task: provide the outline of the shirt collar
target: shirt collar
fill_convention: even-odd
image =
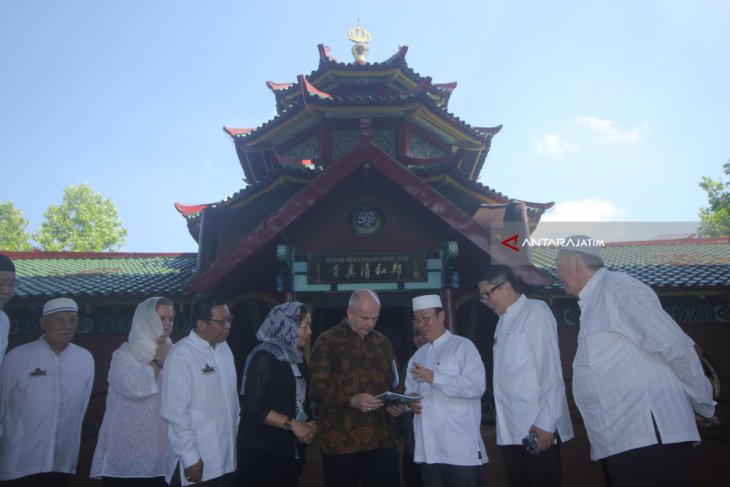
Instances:
[[[601,280],[602,280],[607,271],[605,267],[600,267],[591,277],[583,288],[578,295],[579,301],[588,299],[596,288]]]
[[[191,340],[193,345],[198,348],[215,351],[219,346],[213,346],[206,340],[201,337],[196,333],[194,329],[189,332],[189,337]]]
[[[501,317],[503,317],[506,319],[511,315],[519,312],[520,309],[524,307],[527,300],[526,296],[523,294],[521,294],[516,301],[511,304],[505,311]]]
[[[450,331],[447,328],[443,334],[434,340],[431,344],[433,347],[438,346],[447,340],[451,335]]]
[[[37,340],[40,342],[50,351],[55,355],[60,355],[64,353],[73,344],[69,343],[68,343],[66,347],[57,354],[56,353],[51,347],[50,344],[46,341],[45,337],[45,333]]]

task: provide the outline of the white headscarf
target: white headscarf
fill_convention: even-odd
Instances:
[[[141,361],[148,362],[152,360],[155,354],[158,345],[157,340],[163,332],[162,321],[156,310],[157,302],[162,298],[158,297],[151,297],[140,303],[137,307],[133,318],[130,332],[128,337],[128,341],[122,344],[119,349],[124,351]],[[166,341],[171,343],[170,337],[167,337]]]

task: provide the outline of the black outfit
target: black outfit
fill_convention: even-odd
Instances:
[[[667,444],[656,444],[625,451],[605,458],[601,460],[607,480],[607,485],[613,487],[690,487],[690,469],[692,454],[692,442],[682,442]]]
[[[501,447],[509,487],[560,487],[561,482],[560,442],[536,455],[530,453],[521,445],[505,445]]]
[[[111,477],[102,477],[102,486],[105,487],[166,487],[167,485],[164,477],[157,477],[135,478],[131,477],[127,478]]]
[[[421,464],[423,482],[426,487],[483,487],[486,485],[484,479],[484,465],[464,466],[445,464],[425,464]]]
[[[296,487],[298,478],[303,468],[304,445],[300,444],[293,432],[282,428],[265,424],[265,418],[272,410],[288,417],[296,418],[296,380],[290,364],[279,360],[267,351],[263,350],[256,353],[250,361],[242,404],[242,418],[239,429],[238,438],[239,463],[238,470],[239,485],[262,487],[267,486],[289,486]],[[296,364],[302,376],[307,381],[308,375],[306,363]],[[303,411],[308,415],[308,421],[312,420],[312,413],[306,395]]]
[[[345,454],[332,454],[322,455],[325,487],[396,487],[400,484],[398,459],[399,449],[380,448],[360,452]]]
[[[57,472],[44,472],[42,473],[34,474],[7,481],[0,481],[0,487],[65,487],[70,481],[72,474]]]

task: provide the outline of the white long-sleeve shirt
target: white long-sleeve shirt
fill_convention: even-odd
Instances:
[[[533,424],[544,431],[557,432],[563,442],[573,438],[573,432],[562,374],[557,335],[557,324],[547,304],[538,300],[528,299],[522,294],[505,312],[500,318],[496,328],[493,351],[493,376],[496,417],[497,443],[501,445],[519,445]]]
[[[94,379],[94,363],[91,353],[71,343],[58,356],[42,337],[36,341],[14,348],[7,354],[0,370],[0,480],[9,480],[43,472],[75,473],[79,452],[82,423],[89,401]]]
[[[422,413],[414,416],[414,431],[415,441],[414,462],[431,464],[438,463],[462,466],[472,466],[487,463],[487,453],[480,433],[481,419],[481,398],[486,389],[485,370],[482,360],[474,344],[469,339],[446,332],[432,343],[428,343],[419,348],[409,362],[405,386],[406,394],[415,393],[422,396]],[[417,382],[410,371],[416,362],[435,372],[433,383]]]
[[[10,324],[9,319],[6,313],[2,310],[0,310],[0,365],[1,365],[8,346],[8,341]]]
[[[113,353],[108,376],[109,386],[104,417],[100,430],[91,468],[90,477],[94,478],[109,477],[161,477],[166,475],[168,458],[171,452],[167,432],[168,426],[161,416],[161,385],[164,375],[164,371],[156,378],[152,366],[145,362],[139,360],[123,350],[119,349]]]
[[[663,443],[700,441],[692,409],[705,417],[713,416],[715,403],[712,398],[712,388],[702,369],[701,363],[691,341],[672,318],[663,310],[656,294],[646,285],[624,273],[608,271],[602,268],[595,273],[579,294],[581,320],[577,351],[573,366],[573,386],[574,396],[583,418],[591,444],[591,458],[596,460],[625,451],[657,443],[652,415]]]
[[[232,353],[226,342],[216,344],[215,349],[192,330],[187,337],[176,343],[168,354],[165,363],[165,375],[162,392],[162,416],[168,423],[168,436],[174,454],[168,464],[166,479],[169,483],[178,460],[181,464],[181,470],[191,466],[202,458],[204,465],[202,481],[213,479],[236,470],[236,439],[239,417],[239,407],[236,372]],[[185,477],[181,475],[182,485],[189,485]]]

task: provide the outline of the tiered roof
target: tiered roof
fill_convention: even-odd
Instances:
[[[332,149],[336,131],[357,132],[365,118],[372,125],[373,141],[378,146],[377,130],[395,133],[392,145],[398,148],[388,155],[428,181],[470,215],[474,215],[481,205],[506,204],[516,201],[477,182],[493,138],[503,127],[473,127],[448,111],[449,99],[457,86],[457,82],[433,83],[430,77],[421,75],[410,68],[406,61],[407,46],[401,46],[395,54],[383,62],[344,63],[333,59],[328,47],[319,44],[319,67],[307,75],[300,75],[295,82],[279,83],[270,81],[266,84],[274,94],[277,112],[273,118],[256,128],[223,128],[234,142],[248,187],[223,201],[199,205],[176,204],[176,208],[188,221],[189,230],[195,239],[199,237],[200,215],[204,208],[238,208],[267,193],[269,187],[285,182],[292,195],[345,155]],[[530,227],[534,227],[544,211],[554,204],[527,203]],[[425,149],[417,153],[412,152],[414,141]]]

